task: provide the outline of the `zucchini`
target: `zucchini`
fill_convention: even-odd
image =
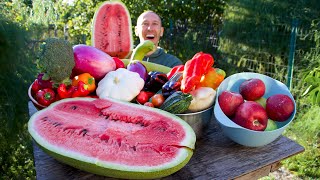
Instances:
[[[189,109],[188,108],[191,103],[192,99],[193,99],[191,94],[184,93],[180,91],[176,91],[166,99],[164,103],[160,106],[160,110],[161,109],[174,114],[179,114],[184,112]]]
[[[142,64],[146,67],[147,71],[148,72],[153,71],[157,71],[161,72],[166,73],[170,72],[171,68],[169,67],[158,64],[153,63],[145,61],[141,61]],[[126,67],[130,62],[130,60],[128,59],[121,59],[124,63]]]

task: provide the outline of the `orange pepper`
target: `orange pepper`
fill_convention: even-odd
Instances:
[[[95,78],[88,73],[82,73],[82,74],[75,76],[72,80],[72,84],[73,86],[77,86],[79,81],[81,81],[85,83],[87,86],[88,84],[88,89],[87,89],[90,93],[95,91],[96,87],[95,80]]]
[[[205,87],[212,87],[215,91],[224,79],[226,75],[225,71],[222,71],[224,70],[217,68],[213,68],[213,67],[203,76],[202,77],[200,81],[200,85],[198,86]]]

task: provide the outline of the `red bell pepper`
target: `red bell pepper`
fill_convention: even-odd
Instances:
[[[39,81],[40,80],[36,79],[35,80],[32,84],[31,88],[31,92],[33,95],[37,93],[40,89],[42,89],[39,83]]]
[[[116,65],[116,69],[121,68],[125,68],[125,65],[123,61],[117,57],[112,57]]]
[[[196,53],[192,59],[195,58],[200,58],[198,57],[202,58],[203,62],[202,61],[203,68],[205,72],[205,73],[209,71],[213,65],[214,63],[214,59],[211,54],[200,52],[198,53]]]
[[[200,82],[202,76],[207,73],[208,70],[213,66],[214,62],[214,61],[213,57],[209,54],[201,52],[200,52],[196,54],[195,54],[193,58],[191,60],[187,61],[184,67],[183,76],[183,78],[181,82],[181,88],[182,92],[187,93],[188,93],[193,90],[193,88],[197,86]]]
[[[90,94],[90,91],[88,89],[88,85],[86,85],[83,81],[79,81],[78,84],[77,88],[75,90],[72,95],[72,97],[84,97]]]
[[[57,89],[57,92],[59,96],[61,99],[70,98],[72,97],[72,95],[76,88],[75,86],[70,86],[68,89],[67,86],[63,83],[61,83]]]
[[[47,106],[54,102],[55,100],[55,93],[52,89],[48,88],[44,88],[46,89],[39,90],[36,94],[36,97],[35,97],[38,103],[42,105]]]
[[[90,91],[88,89],[88,85],[86,84],[82,81],[78,81],[77,86],[73,86],[67,87],[64,83],[60,84],[57,90],[58,94],[61,99],[75,97],[84,97],[90,94]]]
[[[175,76],[173,75],[179,72],[183,72],[184,68],[184,65],[178,65],[176,66],[175,66],[171,69],[169,73],[167,73],[167,76],[170,81],[171,77]]]

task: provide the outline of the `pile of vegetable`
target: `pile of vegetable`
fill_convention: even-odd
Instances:
[[[196,112],[204,110],[212,106],[216,95],[216,89],[224,79],[226,75],[224,71],[218,68],[213,68],[214,60],[210,54],[200,52],[195,54],[193,58],[189,60],[183,65],[179,65],[174,67],[167,73],[158,72],[152,71],[148,73],[148,76],[143,89],[136,98],[136,101],[140,104],[157,108],[167,111],[174,114],[178,114],[192,112]]]
[[[223,80],[225,76],[225,72],[218,68],[213,68],[214,62],[213,57],[209,54],[201,52],[195,54],[193,58],[187,61],[184,65],[180,65],[170,69],[166,69],[158,65],[142,62],[144,55],[155,48],[153,43],[146,41],[138,45],[136,49],[134,50],[128,63],[116,57],[112,57],[106,53],[92,46],[82,45],[76,45],[72,47],[66,40],[51,38],[44,43],[43,48],[38,61],[38,66],[41,72],[32,84],[31,93],[38,103],[44,106],[48,106],[52,103],[61,99],[77,97],[84,97],[89,96],[103,99],[108,97],[161,109],[171,113],[176,114],[200,111],[209,108],[213,104],[216,93],[216,89]]]
[[[52,103],[61,99],[77,97],[84,97],[89,96],[96,97],[95,93],[97,85],[97,80],[103,78],[105,74],[116,69],[116,63],[112,57],[98,49],[91,46],[81,45],[72,46],[68,41],[56,38],[48,38],[41,47],[37,64],[38,67],[41,72],[34,81],[31,86],[31,94],[36,101],[41,105],[46,107]]]

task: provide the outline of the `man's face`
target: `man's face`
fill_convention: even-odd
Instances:
[[[148,12],[143,14],[138,18],[137,22],[137,26],[135,28],[135,34],[140,37],[140,42],[142,42],[146,40],[151,40],[157,47],[160,39],[160,38],[163,34],[163,30],[164,30],[161,24],[161,21],[158,15],[152,12]]]

